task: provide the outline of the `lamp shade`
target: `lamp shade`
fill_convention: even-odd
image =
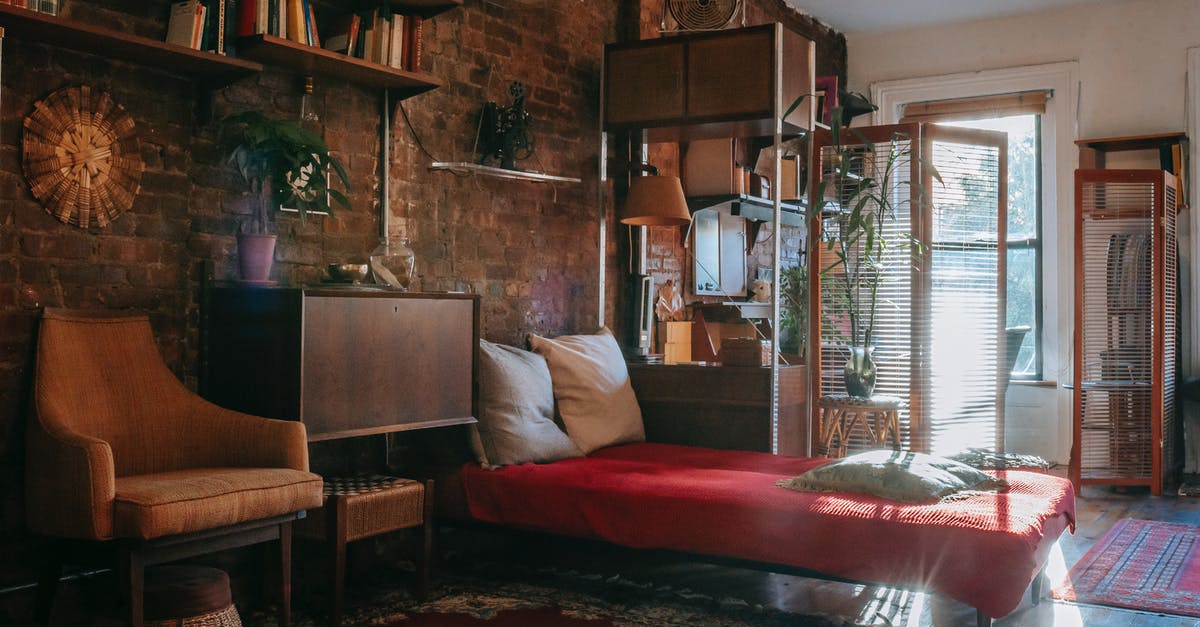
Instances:
[[[638,226],[679,226],[689,224],[691,219],[679,177],[665,176],[640,176],[632,178],[628,195],[620,219],[620,223]]]

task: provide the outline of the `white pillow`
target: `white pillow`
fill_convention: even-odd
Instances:
[[[544,358],[532,352],[480,340],[478,406],[479,413],[471,444],[481,464],[487,468],[530,462],[542,463],[583,455],[576,446],[554,421],[551,376]]]
[[[646,440],[641,412],[631,385],[626,365],[621,351],[610,331],[606,328],[594,335],[569,335],[551,339],[530,335],[532,349],[544,357],[550,370],[555,399],[568,435],[586,455],[605,446]]]

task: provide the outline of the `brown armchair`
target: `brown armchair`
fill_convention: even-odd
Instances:
[[[279,539],[280,625],[290,622],[290,564],[291,520],[322,503],[322,479],[309,471],[305,428],[301,423],[260,418],[223,409],[191,393],[168,369],[157,352],[147,316],[117,317],[49,309],[43,315],[38,339],[32,412],[28,432],[26,483],[27,524],[34,533],[60,540],[52,544],[40,579],[36,609],[38,623],[46,623],[61,568],[64,547],[77,542],[97,543],[116,552],[120,586],[124,586],[131,625],[141,625],[144,567],[206,552]]]

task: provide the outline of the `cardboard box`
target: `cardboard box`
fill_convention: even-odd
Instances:
[[[782,192],[781,200],[796,200],[802,198],[806,186],[806,182],[798,166],[798,159],[794,158],[783,158],[780,163],[781,171],[781,182],[780,189]]]
[[[692,325],[691,321],[657,321],[656,326],[656,342],[658,346],[658,352],[664,353],[664,362],[668,365],[691,360]]]
[[[770,365],[772,346],[770,340],[762,340],[752,337],[738,337],[734,338],[724,338],[721,343],[719,358],[723,365],[730,366],[763,366]]]
[[[730,138],[690,141],[683,157],[683,176],[682,181],[686,196],[698,196],[742,193],[743,177],[736,167],[734,156],[734,140]]]

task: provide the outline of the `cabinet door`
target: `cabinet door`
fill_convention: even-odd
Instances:
[[[684,47],[680,42],[629,48],[610,48],[607,55],[605,112],[607,125],[652,125],[656,122],[681,119],[684,115]]]
[[[687,117],[703,119],[726,117],[769,117],[773,114],[774,82],[774,30],[753,30],[725,37],[700,39],[690,42],[687,53]]]
[[[313,296],[304,298],[303,420],[308,428],[310,441],[353,434],[432,426],[441,421],[455,421],[472,416],[472,367],[474,354],[473,301],[468,299],[406,298],[356,298]]]

